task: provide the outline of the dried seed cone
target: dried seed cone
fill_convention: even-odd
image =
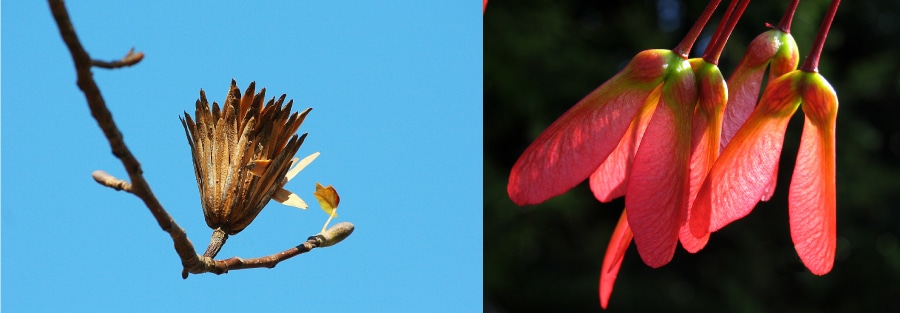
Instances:
[[[229,235],[237,234],[250,224],[275,194],[287,181],[286,175],[291,165],[291,160],[307,135],[299,136],[295,134],[311,108],[291,114],[292,100],[282,107],[286,95],[281,96],[277,101],[273,98],[264,105],[265,89],[255,94],[255,82],[251,83],[242,96],[233,79],[222,109],[214,102],[211,110],[203,90],[200,91],[200,99],[196,101],[195,121],[186,111],[181,119],[192,153],[194,167],[206,223],[212,229],[220,228]]]

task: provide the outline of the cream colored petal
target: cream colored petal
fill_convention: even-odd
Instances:
[[[301,160],[297,163],[297,158],[292,159],[292,166],[294,166],[286,175],[287,181],[291,180],[294,177],[303,169],[319,156],[320,152],[315,152]]]
[[[273,194],[272,199],[273,199],[285,205],[295,207],[306,210],[309,206],[298,196],[296,194],[284,189],[285,188],[280,188]]]

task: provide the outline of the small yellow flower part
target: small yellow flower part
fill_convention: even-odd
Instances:
[[[316,190],[314,194],[320,205],[325,212],[330,215],[337,216],[336,212],[340,199],[340,198],[333,186],[329,185],[327,187],[323,187],[320,183],[316,182]]]
[[[316,191],[313,193],[322,208],[329,216],[324,226],[323,225],[322,233],[326,230],[328,225],[333,218],[337,216],[336,210],[340,201],[340,198],[333,186],[329,185],[327,187],[323,187],[320,183],[316,182]]]

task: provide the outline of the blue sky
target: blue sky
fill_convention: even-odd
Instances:
[[[334,185],[342,199],[337,220],[356,224],[354,235],[337,246],[316,250],[281,263],[276,268],[233,271],[225,275],[201,274],[181,280],[181,265],[167,234],[160,230],[147,209],[135,196],[100,186],[91,179],[91,172],[100,168],[120,178],[128,177],[89,113],[83,94],[76,88],[74,66],[53,21],[46,1],[5,1],[2,10],[2,106],[0,126],[2,157],[2,259],[2,310],[13,312],[144,312],[205,310],[218,312],[329,311],[362,312],[468,312],[482,309],[482,17],[478,1],[287,1],[252,5],[235,1],[158,2],[72,1],[66,4],[82,42],[94,59],[116,60],[133,47],[147,55],[138,66],[116,70],[94,69],[94,76],[130,149],[138,158],[155,194],[199,250],[205,248],[211,233],[203,219],[188,146],[178,116],[192,109],[202,87],[211,101],[223,102],[232,77],[242,90],[253,80],[271,96],[287,95],[296,108],[314,108],[299,131],[310,133],[297,156],[320,151],[321,156],[286,186],[312,205],[303,211],[271,202],[246,230],[230,238],[218,257],[258,257],[287,249],[319,231],[327,217],[312,198],[315,182]]]

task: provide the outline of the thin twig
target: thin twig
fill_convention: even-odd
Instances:
[[[120,191],[124,191],[132,193],[132,185],[125,181],[114,177],[104,171],[100,170],[97,170],[92,173],[92,177],[100,184]]]
[[[133,47],[125,57],[117,61],[108,62],[99,60],[91,60],[93,66],[97,67],[110,69],[114,69],[131,66],[135,65],[143,59],[144,55],[142,52],[135,53]]]
[[[351,234],[354,228],[351,223],[343,222],[335,225],[331,228],[318,235],[309,237],[307,241],[297,246],[275,254],[259,258],[245,259],[234,257],[224,260],[214,261],[214,269],[209,271],[215,273],[221,270],[223,274],[229,270],[256,268],[273,268],[280,262],[295,256],[309,251],[315,248],[327,247],[336,244]]]
[[[328,230],[308,239],[305,243],[279,253],[264,257],[244,260],[236,257],[218,261],[208,257],[198,255],[183,229],[179,226],[158,201],[143,176],[140,164],[127,147],[108,109],[97,85],[92,76],[91,67],[116,68],[134,65],[143,58],[143,54],[131,52],[119,61],[107,62],[92,60],[78,39],[63,0],[48,0],[50,8],[62,37],[72,56],[77,75],[77,84],[85,95],[91,112],[110,144],[113,154],[120,159],[128,174],[131,183],[114,177],[102,171],[95,171],[92,176],[100,184],[117,190],[129,192],[140,198],[151,212],[161,228],[169,234],[173,241],[175,249],[181,260],[183,267],[182,277],[187,279],[188,273],[200,274],[208,272],[219,274],[235,269],[274,267],[277,263],[315,248],[333,245],[350,235],[354,229],[351,223],[340,223]]]
[[[319,246],[318,237],[310,237],[307,241],[297,246],[278,253],[263,257],[250,259],[244,259],[237,257],[233,257],[228,259],[215,261],[210,272],[218,274],[225,273],[229,270],[256,268],[273,268],[281,261],[289,258],[309,251]]]
[[[234,257],[223,260],[213,260],[209,257],[201,256],[198,266],[190,269],[186,268],[183,273],[183,277],[187,278],[188,272],[196,274],[210,272],[208,273],[221,274],[227,273],[230,270],[234,270],[256,268],[273,268],[279,263],[293,257],[310,251],[315,248],[321,248],[335,245],[350,235],[354,231],[354,226],[348,222],[341,222],[326,231],[308,238],[306,242],[281,252],[259,258],[243,259],[238,257]]]

